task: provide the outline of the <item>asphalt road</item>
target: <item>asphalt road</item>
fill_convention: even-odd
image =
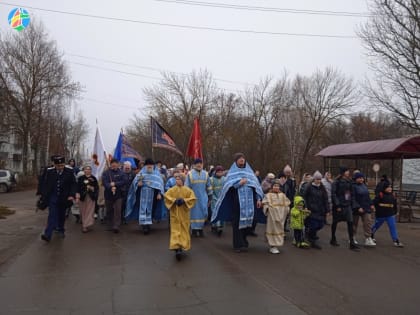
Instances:
[[[347,247],[344,229],[338,232],[340,247],[334,249],[328,245],[329,227],[325,227],[320,235],[322,250],[303,250],[294,248],[288,240],[278,256],[269,253],[263,236],[264,226],[260,225],[257,230],[259,237],[250,238],[250,248],[248,253],[236,253],[231,250],[231,233],[229,225],[221,239],[208,232],[203,239],[192,238],[192,249],[181,262],[177,262],[168,248],[168,231],[166,221],[156,225],[150,235],[144,236],[134,223],[124,226],[120,235],[105,231],[99,222],[92,233],[82,234],[79,226],[71,217],[67,223],[67,235],[65,239],[54,239],[48,245],[38,239],[46,218],[46,212],[34,213],[33,206],[35,200],[33,191],[4,194],[0,195],[0,204],[12,206],[18,213],[0,222],[0,314],[203,314],[419,314],[420,264],[420,223],[407,223],[398,225],[401,240],[406,244],[406,248],[394,248],[385,226],[376,235],[378,246],[373,249],[364,248],[359,252],[350,251]]]

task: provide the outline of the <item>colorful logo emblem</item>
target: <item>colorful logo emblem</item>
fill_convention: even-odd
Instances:
[[[29,25],[30,21],[30,17],[28,11],[22,8],[16,8],[12,10],[11,10],[8,17],[8,21],[10,26],[14,29],[18,31],[21,31],[25,29]]]

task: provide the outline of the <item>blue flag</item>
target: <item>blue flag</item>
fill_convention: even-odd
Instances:
[[[182,156],[183,156],[183,154],[179,148],[178,148],[173,139],[169,134],[156,120],[151,117],[151,129],[152,143],[152,147],[158,147],[170,150]]]
[[[129,161],[133,167],[137,167],[137,164],[135,160],[135,159],[142,162],[143,158],[137,151],[135,151],[129,143],[128,140],[125,135],[121,132],[120,132],[116,147],[114,152],[114,156],[113,157],[118,160],[122,163],[126,161]]]

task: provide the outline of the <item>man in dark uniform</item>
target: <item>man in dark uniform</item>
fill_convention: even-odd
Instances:
[[[69,205],[74,200],[77,188],[75,177],[72,169],[65,166],[65,159],[61,156],[54,156],[53,159],[54,166],[47,169],[47,170],[40,184],[40,190],[42,198],[48,203],[49,211],[47,226],[44,232],[41,236],[41,239],[47,242],[51,241],[52,234],[55,229],[64,239],[65,210]]]

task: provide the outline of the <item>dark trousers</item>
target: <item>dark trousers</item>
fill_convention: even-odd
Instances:
[[[302,229],[295,229],[293,230],[294,234],[294,238],[296,242],[296,243],[300,243],[304,241],[303,229],[302,231]]]
[[[125,218],[127,203],[127,196],[123,196],[121,203],[121,218],[122,222],[125,222],[126,221]]]
[[[311,241],[311,242],[316,240],[317,238],[317,232],[322,229],[325,223],[325,220],[321,220],[309,217],[308,217],[305,222],[308,230],[308,240]]]
[[[233,242],[233,248],[236,249],[247,248],[248,246],[247,236],[250,232],[252,228],[247,228],[239,229],[240,214],[240,210],[239,207],[234,207],[232,211],[232,220]]]
[[[349,239],[352,244],[353,242],[353,234],[354,236],[353,229],[353,222],[351,221],[347,221],[347,227]],[[339,221],[333,220],[331,227],[332,236],[331,237],[332,240],[336,240],[336,230],[338,222],[341,222]]]
[[[113,200],[105,200],[106,214],[109,228],[115,229],[119,229],[119,228],[121,224],[121,210],[122,200],[120,197],[119,199]]]
[[[47,226],[44,232],[44,236],[45,235],[49,238],[53,237],[52,236],[53,231],[56,229],[60,232],[64,233],[65,229],[64,228],[66,210],[65,206],[60,206],[55,200],[51,200],[49,204],[49,213],[48,217]]]

